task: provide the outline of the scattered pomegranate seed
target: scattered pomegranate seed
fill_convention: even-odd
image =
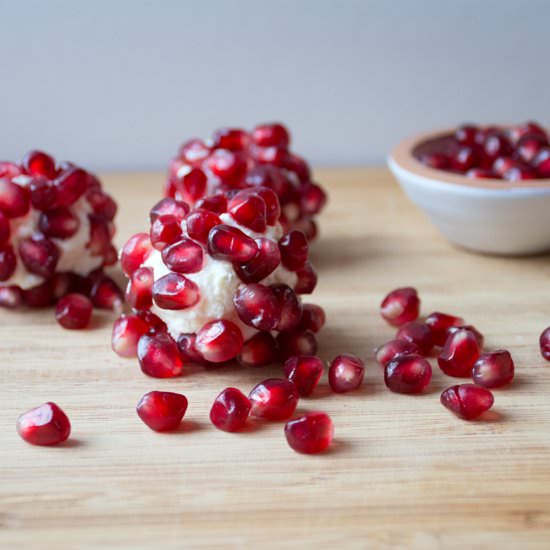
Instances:
[[[277,342],[270,332],[259,332],[244,343],[240,353],[237,358],[241,365],[257,367],[264,366],[275,362],[279,360],[279,356]]]
[[[294,289],[297,294],[311,294],[316,287],[318,278],[316,273],[311,263],[307,261],[304,266],[295,272],[298,278],[298,279]]]
[[[280,331],[289,331],[296,327],[300,322],[302,314],[302,308],[301,304],[293,290],[285,284],[277,284],[270,287],[275,294],[281,307],[281,312],[278,325],[277,325],[276,329]]]
[[[250,260],[246,262],[234,264],[235,271],[243,283],[250,283],[259,282],[271,274],[277,267],[280,263],[281,259],[279,249],[277,243],[269,239],[262,238],[257,241],[258,251],[256,255]]]
[[[396,357],[387,364],[384,371],[384,378],[386,386],[392,391],[399,393],[410,394],[416,394],[420,393],[427,387],[430,382],[432,374],[432,369],[428,361],[419,355],[401,355]]]
[[[332,421],[326,413],[320,412],[310,412],[305,415],[287,422],[285,426],[285,435],[288,443],[291,448],[300,453],[309,454],[314,454],[324,452],[331,444],[333,439],[334,429]]]
[[[159,432],[172,431],[178,428],[186,412],[188,405],[188,400],[184,395],[172,392],[158,391],[152,391],[145,394],[138,403],[136,409],[138,415],[143,422],[151,429]]]
[[[141,310],[149,308],[152,304],[152,290],[154,279],[153,270],[148,267],[140,267],[134,271],[128,284],[125,295],[127,303],[133,308]]]
[[[149,325],[139,317],[135,315],[123,315],[114,322],[112,333],[112,348],[115,353],[122,357],[137,357],[137,348],[139,339],[149,331]]]
[[[101,309],[110,310],[119,310],[122,308],[123,298],[123,293],[113,279],[103,274],[94,282],[89,295],[94,306]]]
[[[479,358],[474,365],[472,369],[472,376],[473,380],[477,385],[489,388],[495,388],[500,387],[509,383],[514,379],[514,362],[509,352],[505,350],[498,350],[493,352],[481,354]]]
[[[447,338],[447,331],[452,327],[456,327],[464,325],[464,321],[462,318],[439,312],[433,312],[426,318],[424,322],[429,328],[432,334],[434,345],[443,346]]]
[[[409,287],[397,289],[389,293],[382,302],[380,308],[380,312],[383,318],[390,324],[394,326],[401,326],[408,322],[416,320],[419,314],[420,302],[416,289]]]
[[[240,353],[243,346],[243,338],[239,327],[230,321],[222,319],[208,322],[198,331],[196,339],[196,347],[199,353],[208,361],[215,363],[219,363],[227,361],[234,358]]]
[[[457,326],[453,326],[447,330],[447,338],[451,334],[453,334],[459,330],[464,329],[470,331],[475,337],[478,343],[479,348],[482,349],[484,344],[484,337],[474,326],[470,325],[461,325]]]
[[[16,425],[18,433],[22,439],[34,445],[47,446],[55,445],[63,442],[67,440],[71,431],[71,427],[69,419],[59,406],[52,402],[47,402],[22,414],[18,419]]]
[[[265,201],[262,197],[255,193],[254,189],[246,189],[235,194],[228,202],[228,210],[231,215],[239,224],[249,228],[256,232],[264,232],[267,225],[267,209]]]
[[[17,263],[17,259],[12,247],[8,245],[6,246],[0,247],[0,282],[7,281],[13,274],[16,268]]]
[[[309,396],[317,385],[324,371],[324,366],[321,360],[315,356],[300,355],[291,357],[284,362],[284,372],[287,379],[294,383],[300,396]]]
[[[476,337],[473,332],[467,329],[459,329],[449,335],[441,352],[438,357],[438,363],[442,371],[449,376],[462,377],[470,377],[473,366],[478,359],[480,354],[480,348]]]
[[[54,274],[60,254],[56,245],[50,240],[38,234],[33,236],[19,241],[19,254],[28,271],[46,278],[50,277]]]
[[[320,306],[313,304],[304,304],[302,310],[302,315],[298,327],[299,330],[309,330],[315,333],[319,332],[326,322],[326,316],[324,310]]]
[[[541,333],[539,340],[541,356],[548,361],[550,361],[550,326]]]
[[[251,391],[248,397],[251,403],[251,412],[253,416],[268,420],[277,421],[285,420],[292,416],[297,406],[298,400],[298,393],[295,385],[291,382],[285,379],[270,378],[263,381],[256,385]]]
[[[188,363],[193,363],[199,365],[208,364],[196,348],[196,334],[192,333],[185,333],[179,335],[177,342],[178,347],[180,351],[180,354],[185,364]]]
[[[0,286],[0,306],[9,309],[14,309],[18,307],[22,304],[24,300],[23,293],[19,287],[15,286]]]
[[[21,217],[27,214],[30,208],[30,203],[29,194],[27,189],[7,180],[0,179],[0,211],[9,218],[14,218]]]
[[[211,229],[208,238],[208,249],[210,254],[217,259],[235,262],[246,262],[252,259],[258,253],[258,247],[254,240],[246,235],[240,230],[234,227],[222,224]]]
[[[149,328],[149,332],[153,333],[162,332],[167,332],[167,327],[165,323],[155,314],[148,310],[138,310],[134,313],[147,324]]]
[[[182,222],[189,212],[189,207],[185,202],[176,200],[172,198],[164,198],[155,205],[151,210],[149,215],[151,224],[154,224],[157,218],[164,216],[171,216],[178,222]]]
[[[359,357],[349,354],[340,354],[331,361],[328,372],[328,376],[329,384],[332,390],[337,393],[343,393],[355,390],[362,384],[365,373],[364,363]]]
[[[34,308],[48,307],[55,303],[55,297],[51,280],[48,280],[43,283],[34,287],[27,289],[23,292],[24,300],[27,306]]]
[[[442,392],[440,400],[443,405],[461,418],[468,420],[475,418],[479,416],[491,408],[494,402],[494,397],[490,391],[474,384],[453,385]]]
[[[378,363],[383,367],[384,367],[395,358],[402,355],[420,355],[421,353],[419,348],[415,343],[405,340],[392,340],[375,349],[375,357]]]
[[[210,420],[218,429],[229,432],[234,432],[243,429],[249,416],[251,408],[251,404],[248,398],[239,390],[232,387],[223,390],[216,398],[210,411]]]
[[[178,273],[195,273],[201,270],[203,266],[203,250],[200,245],[188,238],[185,238],[167,247],[162,250],[162,257],[163,261],[168,268]]]
[[[433,348],[433,340],[432,333],[429,327],[423,323],[413,321],[405,324],[397,331],[396,339],[404,340],[416,344],[422,355],[429,355]]]
[[[263,147],[276,147],[287,148],[290,142],[290,136],[288,131],[281,123],[273,123],[271,124],[265,124],[257,126],[252,132],[252,139],[256,145]]]
[[[79,294],[69,294],[60,299],[56,307],[55,316],[58,323],[63,327],[67,329],[82,329],[88,326],[90,322],[93,308],[92,303],[86,296]]]
[[[155,218],[150,230],[150,239],[154,248],[161,251],[168,246],[182,239],[182,230],[181,223],[174,215],[162,215]]]
[[[154,334],[145,334],[139,339],[137,349],[138,358],[142,371],[149,376],[157,378],[167,378],[179,376],[183,370],[183,363],[177,346],[174,340],[166,333],[159,332]]]
[[[163,309],[174,310],[182,310],[196,305],[200,299],[200,291],[198,285],[183,275],[176,273],[168,273],[154,282],[152,289],[153,300],[157,306]]]
[[[292,271],[296,271],[304,267],[308,257],[308,242],[306,237],[301,231],[293,230],[282,237],[279,242],[279,247],[281,254],[281,260],[283,265],[288,269]]]
[[[253,283],[248,285],[241,284],[237,289],[233,299],[233,302],[240,319],[246,324],[263,331],[269,331],[275,329],[280,320],[281,308],[279,301],[272,289],[261,284]]]
[[[40,151],[33,150],[26,154],[22,161],[22,166],[26,173],[32,176],[43,176],[50,180],[55,178],[56,172],[54,159],[49,155]]]
[[[121,266],[125,274],[130,277],[140,266],[146,259],[150,252],[152,247],[148,233],[137,233],[128,240],[122,249],[120,257]]]
[[[304,331],[294,330],[280,332],[276,338],[279,350],[280,357],[284,360],[297,355],[316,355],[318,348],[317,340],[313,332],[308,330]]]

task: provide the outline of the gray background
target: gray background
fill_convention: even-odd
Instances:
[[[294,132],[296,150],[319,165],[352,165],[382,162],[389,147],[398,139],[417,130],[455,124],[465,120],[513,122],[532,117],[549,123],[550,91],[550,0],[308,0],[54,1],[0,0],[0,158],[19,159],[28,148],[40,147],[94,169],[162,169],[181,141],[193,135],[205,136],[218,125],[251,125],[259,121],[279,119],[287,122]]]

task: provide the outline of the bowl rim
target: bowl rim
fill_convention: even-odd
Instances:
[[[422,143],[429,140],[447,136],[454,133],[457,128],[445,128],[413,135],[402,140],[394,146],[390,153],[390,159],[402,169],[431,180],[437,180],[445,184],[458,185],[476,189],[512,190],[543,189],[550,189],[550,178],[530,180],[524,180],[517,182],[510,182],[505,180],[488,178],[469,178],[463,175],[432,168],[421,163],[411,152]]]

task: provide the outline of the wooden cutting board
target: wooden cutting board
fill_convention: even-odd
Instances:
[[[538,335],[550,322],[550,257],[498,258],[470,254],[449,245],[403,195],[385,169],[320,170],[316,176],[329,190],[330,202],[321,219],[321,236],[312,253],[321,280],[312,300],[325,307],[329,320],[320,337],[320,355],[326,360],[343,351],[365,356],[368,370],[364,387],[352,395],[331,396],[324,382],[313,397],[301,400],[299,410],[323,409],[332,416],[336,430],[334,449],[322,456],[299,456],[286,445],[282,424],[254,424],[245,434],[225,434],[209,425],[208,410],[219,390],[230,385],[248,391],[259,379],[280,375],[280,367],[262,369],[227,367],[209,371],[196,370],[178,379],[158,380],[143,376],[136,360],[123,360],[109,350],[112,315],[98,313],[90,330],[67,333],[54,322],[52,311],[0,312],[0,548],[5,549],[180,548],[299,547],[508,548],[550,548],[550,365],[538,356]],[[495,391],[495,411],[482,420],[467,422],[457,419],[439,404],[440,391],[456,382],[436,370],[429,392],[418,397],[389,393],[372,355],[373,348],[392,337],[393,331],[378,315],[377,307],[387,291],[406,284],[418,287],[425,315],[436,309],[461,315],[485,334],[488,348],[508,347],[517,363],[517,378],[509,388]],[[146,212],[161,194],[162,174],[106,174],[103,181],[120,203],[118,242],[146,228]],[[73,421],[71,440],[59,448],[38,448],[25,444],[15,433],[15,420],[20,413],[49,399],[61,405]],[[179,433],[154,434],[137,419],[134,408],[142,394],[155,388],[186,393],[191,405]]]

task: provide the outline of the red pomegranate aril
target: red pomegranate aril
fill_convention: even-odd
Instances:
[[[113,351],[118,355],[122,357],[136,357],[138,343],[140,338],[150,330],[148,324],[136,315],[123,315],[114,322],[111,341]]]
[[[492,394],[488,389],[471,384],[463,384],[450,387],[443,391],[441,395],[440,400],[443,405],[457,416],[466,420],[470,420],[479,416],[491,408],[494,402],[494,398]]]
[[[317,238],[318,232],[317,223],[316,225],[315,221],[309,218],[302,218],[302,219],[295,221],[293,225],[296,229],[302,231],[306,236],[306,237],[310,243]]]
[[[537,136],[543,138],[547,138],[546,131],[539,125],[532,121],[523,124],[512,128],[509,131],[509,135],[512,140],[515,144],[517,148],[521,139],[526,136]]]
[[[550,178],[550,147],[542,147],[538,152],[533,159],[532,164],[540,178]]]
[[[217,259],[235,262],[247,262],[253,259],[258,252],[258,246],[254,240],[237,228],[222,224],[211,229],[208,236],[208,249],[210,254]]]
[[[70,206],[76,202],[86,191],[88,186],[88,176],[86,172],[79,168],[73,167],[61,174],[55,182],[56,192],[56,199],[59,206]]]
[[[457,326],[452,326],[448,328],[447,333],[447,338],[445,338],[445,342],[449,335],[463,329],[470,331],[475,337],[479,347],[481,351],[484,345],[484,337],[474,326],[470,325],[459,325]]]
[[[157,217],[152,224],[150,230],[150,239],[153,247],[160,251],[161,251],[168,246],[180,240],[181,240],[183,231],[179,220],[175,217],[171,215],[162,215]]]
[[[251,403],[251,414],[256,417],[262,418],[267,420],[278,421],[285,420],[292,416],[298,404],[298,392],[294,384],[286,379],[271,378],[263,381],[256,385],[251,391],[248,397]]]
[[[99,189],[91,188],[86,194],[86,198],[88,202],[92,207],[94,213],[97,217],[106,221],[111,221],[115,218],[118,208],[117,203],[106,193]]]
[[[279,247],[281,254],[281,260],[283,265],[288,269],[292,271],[296,271],[304,267],[308,258],[308,241],[304,234],[300,231],[292,230],[281,238],[279,241]]]
[[[205,364],[207,363],[201,355],[196,348],[196,334],[192,333],[183,333],[178,336],[177,344],[180,351],[181,356],[185,364],[188,363],[193,363],[199,365]]]
[[[235,263],[234,268],[241,281],[248,283],[260,282],[268,276],[277,268],[280,263],[281,259],[279,248],[277,244],[270,239],[260,238],[257,242],[258,250],[257,254],[250,261],[239,263]]]
[[[395,289],[385,297],[380,306],[380,312],[383,318],[390,324],[394,326],[401,326],[410,321],[414,321],[418,318],[420,307],[420,301],[416,289],[409,287]]]
[[[456,152],[455,154],[451,156],[450,163],[452,169],[461,172],[465,172],[474,167],[477,161],[477,155],[476,151],[473,147],[467,146],[461,146]]]
[[[26,173],[32,176],[43,176],[50,180],[54,178],[56,174],[55,161],[51,156],[41,151],[33,150],[26,154],[22,161],[22,166]]]
[[[503,175],[503,179],[510,181],[517,181],[537,179],[537,175],[535,171],[529,167],[516,166],[509,169]]]
[[[541,334],[539,340],[540,352],[542,356],[545,360],[550,361],[550,327],[547,327]]]
[[[294,289],[297,294],[311,294],[316,287],[318,279],[317,274],[315,270],[310,262],[306,262],[304,266],[296,271],[297,279]]]
[[[22,414],[17,420],[16,427],[18,433],[22,439],[31,444],[42,446],[49,446],[58,444],[67,440],[71,431],[71,427],[70,422],[67,416],[59,406],[52,402],[47,402]]]
[[[524,162],[531,163],[543,146],[548,146],[548,140],[546,137],[536,134],[527,134],[521,137],[516,146],[516,155]]]
[[[470,377],[473,365],[478,359],[480,355],[480,347],[474,333],[466,329],[460,328],[449,335],[438,357],[438,363],[442,371],[449,376],[462,377]]]
[[[189,237],[203,244],[207,243],[209,233],[212,228],[216,226],[221,225],[221,221],[217,214],[208,210],[200,209],[196,209],[190,213],[186,219],[186,226]]]
[[[281,312],[279,322],[276,328],[279,331],[288,331],[293,329],[299,324],[302,314],[302,306],[294,291],[287,285],[282,284],[270,285],[277,298],[281,308]]]
[[[214,132],[212,140],[212,146],[216,149],[225,149],[235,151],[245,149],[248,145],[249,141],[249,137],[246,131],[238,128],[220,128]]]
[[[4,177],[10,179],[18,176],[22,174],[22,168],[17,164],[12,162],[4,161],[0,161],[0,177]]]
[[[461,144],[470,146],[475,145],[476,134],[478,130],[476,126],[468,124],[465,124],[457,128],[455,132],[455,138],[457,142]]]
[[[22,290],[17,286],[0,286],[0,307],[10,309],[14,309],[22,305],[24,299]]]
[[[29,272],[47,278],[53,276],[60,256],[59,250],[53,242],[39,234],[36,234],[31,237],[24,239],[19,242],[19,254],[25,266]]]
[[[450,328],[464,325],[464,321],[462,318],[439,312],[434,312],[427,316],[424,322],[430,329],[432,334],[434,344],[438,346],[443,346],[447,338],[447,333]]]
[[[39,230],[46,236],[61,239],[66,239],[72,237],[78,230],[80,226],[80,220],[73,214],[69,208],[65,207],[59,207],[44,212],[40,215],[38,223]]]
[[[240,319],[246,324],[263,331],[269,331],[275,329],[280,320],[281,308],[279,301],[272,289],[263,285],[254,283],[248,285],[240,284],[233,298],[233,303]]]
[[[284,373],[287,379],[294,383],[300,396],[309,396],[317,385],[323,373],[324,369],[323,363],[318,357],[314,356],[301,355],[299,356],[293,356],[286,360],[284,364]]]
[[[295,173],[298,177],[301,183],[305,183],[311,180],[311,172],[308,164],[303,158],[299,156],[289,152],[285,159],[285,168]]]
[[[132,308],[140,310],[149,308],[152,304],[152,290],[154,279],[153,270],[148,267],[140,267],[132,274],[125,293],[126,300]]]
[[[8,241],[10,237],[11,232],[9,219],[5,215],[0,212],[0,246],[5,245]]]
[[[38,210],[43,211],[55,207],[57,200],[57,188],[50,182],[44,178],[34,178],[27,186],[30,192],[30,199],[33,207]]]
[[[497,351],[486,353],[482,353],[472,368],[472,379],[477,385],[489,388],[495,388],[500,387],[509,383],[514,379],[514,362],[510,354],[507,350],[497,350]]]
[[[256,145],[263,147],[276,147],[287,148],[290,141],[290,136],[288,131],[285,126],[279,123],[271,123],[256,126],[253,130],[251,134],[252,139]]]
[[[14,252],[12,247],[8,245],[9,246],[0,246],[0,282],[6,281],[12,276],[15,271],[17,263],[17,258]]]
[[[326,321],[326,316],[324,310],[319,306],[315,304],[304,304],[302,308],[302,315],[298,327],[301,330],[309,330],[316,334],[323,327]]]
[[[225,184],[229,186],[239,186],[244,179],[247,167],[246,158],[239,152],[231,151],[224,149],[217,149],[210,155],[206,161],[208,167],[214,175],[218,177]]]
[[[276,338],[279,349],[279,353],[282,360],[286,360],[290,357],[298,355],[315,355],[318,350],[318,344],[314,333],[308,330],[303,331],[297,330],[292,330],[290,331],[284,331],[279,333]]]
[[[224,319],[207,322],[197,333],[196,344],[197,351],[208,361],[215,363],[219,363],[227,361],[234,358],[240,353],[243,346],[243,338],[239,327],[232,322]]]
[[[285,426],[285,436],[290,447],[298,453],[307,454],[315,454],[324,452],[329,448],[332,442],[334,433],[334,427],[331,419],[325,412],[307,412],[305,415],[288,421]]]
[[[179,170],[175,180],[175,186],[181,197],[190,203],[194,203],[205,195],[207,187],[207,175],[199,168],[194,168],[187,166]]]
[[[195,209],[200,209],[209,211],[213,212],[217,214],[224,214],[227,210],[227,200],[224,194],[219,193],[219,194],[208,196],[203,198],[196,202]]]
[[[16,218],[21,217],[27,214],[30,208],[30,202],[29,193],[27,189],[17,184],[7,180],[0,179],[0,211],[9,218]]]
[[[178,273],[195,273],[200,271],[203,266],[203,250],[201,246],[190,239],[184,237],[183,239],[167,247],[162,250],[162,258],[164,263],[169,269]]]
[[[90,291],[90,298],[94,306],[101,309],[110,310],[120,310],[122,307],[124,295],[114,280],[104,274],[94,282]]]
[[[137,355],[142,370],[146,375],[157,378],[167,378],[179,376],[183,370],[183,362],[176,342],[166,333],[162,332],[158,332],[154,334],[145,334],[139,339],[137,349]]]
[[[55,303],[55,296],[52,284],[52,280],[50,279],[39,285],[23,291],[24,301],[28,307],[35,308],[48,307]]]
[[[279,361],[279,355],[277,342],[270,332],[259,332],[244,343],[240,353],[236,359],[244,366],[260,367]]]
[[[63,327],[67,329],[83,329],[89,325],[91,318],[93,306],[91,301],[86,296],[79,294],[68,294],[60,299],[56,305],[55,316],[58,323]]]
[[[315,183],[305,183],[300,190],[301,194],[301,208],[303,213],[307,216],[313,216],[319,213],[324,207],[327,201],[327,196],[323,189]]]
[[[357,356],[345,353],[339,355],[333,359],[330,363],[328,371],[328,378],[329,384],[333,392],[338,393],[344,393],[352,391],[358,388],[362,383],[364,378],[365,372],[364,362]]]
[[[483,144],[483,153],[481,161],[481,168],[491,168],[494,162],[498,157],[511,155],[512,151],[512,146],[508,139],[499,131],[495,131],[488,134]]]
[[[264,232],[267,225],[266,213],[267,209],[264,199],[260,196],[254,193],[254,190],[247,189],[237,193],[228,201],[228,211],[236,222],[256,232]]]
[[[501,177],[504,177],[505,173],[511,169],[518,166],[518,161],[511,157],[498,157],[494,162],[492,166],[492,172],[496,174]]]
[[[155,281],[152,288],[153,300],[159,308],[171,310],[182,310],[196,305],[200,299],[200,291],[198,285],[183,275],[171,272]]]
[[[185,162],[193,165],[201,163],[210,153],[210,149],[202,140],[198,139],[192,139],[183,144],[179,150],[179,154]]]
[[[267,225],[275,225],[278,221],[281,214],[280,204],[279,199],[277,195],[273,190],[266,187],[258,186],[250,191],[260,196],[264,201],[266,205],[266,219]]]
[[[109,224],[103,220],[95,217],[95,215],[89,215],[90,225],[90,239],[87,246],[92,256],[103,256],[109,252],[112,246],[111,241],[111,230]]]
[[[120,259],[122,269],[125,274],[130,277],[140,266],[145,260],[149,254],[152,248],[152,247],[148,233],[138,233],[129,238],[121,250]]]
[[[499,176],[490,170],[486,169],[478,168],[474,168],[467,171],[466,176],[472,179],[499,179]]]
[[[186,202],[176,200],[172,198],[164,198],[157,203],[151,210],[149,216],[152,225],[158,217],[165,216],[171,216],[177,220],[175,221],[181,222],[186,217],[189,212],[189,207]]]
[[[159,332],[167,332],[167,327],[166,323],[155,314],[148,310],[135,310],[136,315],[146,323],[148,327],[148,331],[152,334]]]
[[[438,170],[447,170],[450,166],[450,159],[448,155],[441,153],[435,152],[427,153],[422,155],[419,159],[422,163],[430,168]]]
[[[221,430],[229,432],[235,432],[244,428],[250,413],[251,405],[249,398],[236,388],[230,387],[223,390],[216,398],[210,410],[210,419],[213,425]]]
[[[188,405],[188,400],[184,395],[172,392],[158,391],[152,391],[145,394],[137,404],[136,411],[140,419],[151,429],[158,432],[172,431],[178,428],[186,412]]]
[[[392,360],[385,366],[384,373],[384,380],[387,387],[393,392],[407,394],[417,394],[422,392],[429,384],[432,376],[432,369],[428,361],[420,355],[399,355]]]
[[[383,367],[384,367],[395,358],[402,355],[420,355],[420,350],[418,346],[412,342],[405,340],[399,340],[395,339],[387,342],[375,350],[375,357],[378,363]]]
[[[430,328],[422,322],[412,321],[401,326],[396,335],[396,339],[406,340],[406,341],[411,342],[417,345],[422,355],[429,355],[433,348],[434,343],[432,334]]]

